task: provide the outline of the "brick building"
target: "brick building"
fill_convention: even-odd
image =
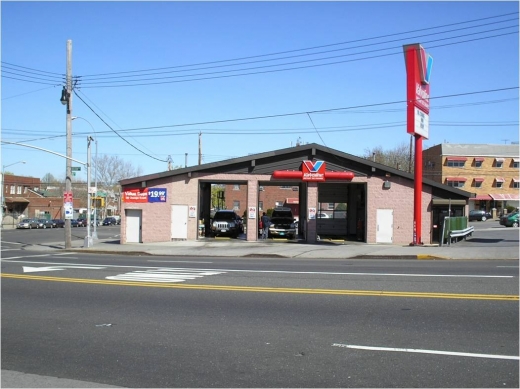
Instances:
[[[226,189],[223,207],[236,208],[241,217],[247,209],[243,224],[247,227],[244,240],[258,240],[258,219],[262,211],[289,199],[298,199],[299,220],[298,227],[298,238],[310,243],[316,242],[318,237],[331,236],[370,243],[410,244],[414,235],[414,175],[400,170],[316,144],[309,144],[211,163],[183,168],[122,180],[121,243],[147,243],[177,240],[196,240],[211,237],[212,186],[218,185]],[[450,206],[453,216],[463,216],[468,214],[468,200],[473,194],[455,187],[425,179],[422,188],[421,236],[419,242],[427,243],[438,242],[440,222]],[[319,210],[327,211],[327,218],[317,218]],[[315,173],[319,167],[323,173],[321,181],[313,180],[322,173]],[[310,165],[313,169],[312,173],[304,172]]]
[[[62,191],[43,190],[40,178],[22,176],[18,176],[10,174],[6,174],[2,177],[3,199],[3,214],[11,220],[15,220],[21,215],[30,218],[39,218],[56,219],[63,218],[64,213],[63,206],[63,195]],[[73,198],[74,207],[80,207],[84,206],[84,202],[79,198]]]
[[[445,143],[434,146],[423,151],[423,177],[428,179],[476,194],[476,196],[469,199],[469,209],[482,209],[490,212],[495,208],[497,216],[508,206],[519,207],[519,163],[519,145],[466,144],[455,144]]]

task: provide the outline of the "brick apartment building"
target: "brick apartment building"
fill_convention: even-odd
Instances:
[[[469,199],[469,209],[482,209],[490,212],[495,208],[497,216],[508,206],[519,207],[519,166],[520,162],[518,145],[466,144],[457,144],[443,143],[427,149],[423,151],[423,176],[428,179],[476,194],[476,196]]]
[[[6,174],[2,178],[3,198],[3,214],[15,221],[21,215],[30,218],[37,218],[56,219],[63,218],[64,213],[62,191],[43,190],[40,178],[22,176],[18,176],[10,174]],[[73,198],[74,207],[85,206],[80,198]]]

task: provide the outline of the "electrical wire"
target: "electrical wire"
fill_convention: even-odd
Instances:
[[[518,11],[510,13],[493,16],[466,21],[419,29],[411,30],[404,32],[388,34],[375,37],[364,38],[353,40],[305,48],[300,49],[296,49],[265,54],[243,57],[231,59],[198,63],[189,65],[185,65],[166,67],[129,71],[85,75],[84,77],[90,77],[94,76],[118,74],[133,73],[168,69],[172,69],[220,63],[244,60],[291,53],[295,52],[311,50],[327,47],[329,47],[378,39],[428,30],[447,27],[475,22],[503,17],[507,16],[518,15]],[[474,26],[470,28],[480,27],[478,26]],[[494,22],[499,23],[504,21]]]
[[[162,160],[151,155],[139,149],[135,146],[129,142],[116,131],[102,118],[78,95],[75,90],[73,90],[74,94],[94,113],[97,117],[119,137],[132,147],[140,152],[145,155],[146,155],[151,158],[157,160],[161,162],[168,162],[168,160]]]

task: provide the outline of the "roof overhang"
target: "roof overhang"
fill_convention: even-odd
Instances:
[[[465,205],[467,204],[467,200],[455,199],[439,199],[435,198],[433,199],[432,200],[432,204],[435,205]]]
[[[514,200],[518,201],[519,199],[519,194],[517,193],[515,194],[490,194],[491,198],[494,200],[502,201],[507,200]]]

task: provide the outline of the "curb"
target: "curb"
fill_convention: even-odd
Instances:
[[[414,260],[448,260],[452,258],[439,256],[418,254],[419,255],[360,255],[348,258],[351,259],[393,259]]]

